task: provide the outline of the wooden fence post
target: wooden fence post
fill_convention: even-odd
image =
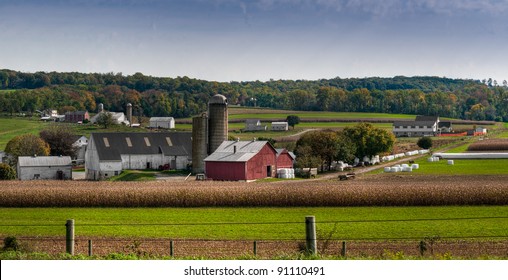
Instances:
[[[342,243],[341,256],[344,257],[346,256],[346,241],[343,241]]]
[[[174,247],[173,240],[170,240],[170,256],[173,257],[174,255]]]
[[[93,255],[92,240],[88,240],[88,256],[92,257],[91,256]]]
[[[74,220],[72,219],[66,221],[66,252],[71,255],[74,255],[74,232],[75,234],[74,227]]]
[[[306,230],[306,248],[307,254],[312,255],[316,255],[317,253],[317,248],[316,231],[315,220],[315,216],[306,216],[305,218]]]
[[[255,257],[257,254],[257,241],[254,241],[253,246],[253,251]]]

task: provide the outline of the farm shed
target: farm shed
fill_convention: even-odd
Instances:
[[[247,119],[245,122],[245,131],[262,131],[267,129],[266,125],[262,125],[260,120],[254,119]]]
[[[65,115],[65,122],[69,122],[74,123],[83,122],[90,119],[89,114],[87,111],[77,111],[73,112],[66,112]]]
[[[272,145],[267,141],[224,141],[217,149],[214,153],[205,158],[205,173],[208,178],[215,180],[240,181],[247,181],[271,177],[275,177],[277,168],[276,151]]]
[[[159,128],[174,129],[175,127],[175,121],[173,117],[151,117],[149,121],[149,127],[152,128]]]
[[[72,179],[72,167],[71,158],[68,156],[21,156],[18,157],[17,172],[18,179],[23,180],[33,180],[42,179],[57,180]]]
[[[99,180],[120,174],[122,170],[143,169],[186,169],[191,162],[192,148],[191,133],[187,132],[136,133],[92,133],[89,142],[85,155],[85,178],[89,180]]]
[[[293,168],[294,161],[296,157],[295,156],[292,152],[290,152],[286,149],[276,149],[277,155],[277,169],[286,168]]]
[[[288,127],[288,122],[272,122],[271,125],[271,130],[274,131],[287,131],[289,126]]]

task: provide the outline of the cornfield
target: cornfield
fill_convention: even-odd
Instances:
[[[468,151],[508,151],[508,139],[488,139],[490,140],[485,140],[476,142],[468,146]]]
[[[395,176],[386,174],[378,176],[365,176],[346,181],[332,180],[313,180],[247,183],[241,182],[193,181],[107,182],[67,181],[4,181],[0,187],[0,207],[215,207],[279,207],[344,206],[428,206],[451,205],[508,205],[508,175],[484,176],[427,176],[421,175]]]

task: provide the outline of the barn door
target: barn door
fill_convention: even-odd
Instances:
[[[272,166],[267,166],[267,173],[266,177],[271,177],[272,175]]]

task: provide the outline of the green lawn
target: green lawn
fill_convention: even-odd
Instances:
[[[427,162],[429,155],[414,161],[419,164],[419,168],[410,173],[395,173],[399,175],[411,174],[415,175],[417,174],[448,175],[452,174],[455,175],[495,175],[508,174],[508,159],[461,159],[459,160],[455,159],[453,165],[448,165],[447,160],[443,159],[437,162]]]
[[[320,236],[332,232],[335,223],[338,227],[332,238],[343,240],[374,239],[418,239],[431,236],[454,239],[473,238],[488,239],[508,236],[508,206],[483,206],[461,207],[447,206],[449,207],[368,207],[304,208],[128,208],[1,208],[0,231],[2,236],[65,236],[64,224],[67,219],[75,219],[76,229],[76,236],[143,237],[264,240],[281,239],[303,239],[305,235],[305,216],[315,215],[317,224],[317,230]]]
[[[157,172],[158,171],[144,170],[124,170],[120,175],[110,178],[109,181],[151,181],[156,179],[155,176]]]

